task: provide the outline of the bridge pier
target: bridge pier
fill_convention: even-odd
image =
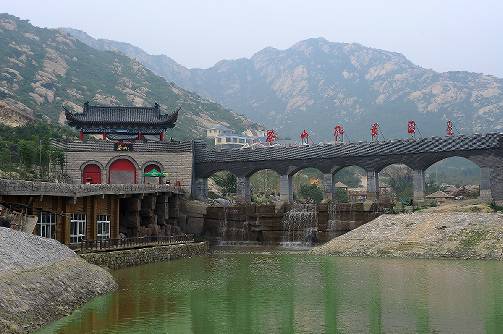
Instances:
[[[493,199],[491,188],[491,177],[492,169],[488,167],[481,167],[480,170],[480,192],[479,197],[480,201],[485,202],[491,202]]]
[[[192,194],[194,198],[194,199],[198,200],[205,201],[208,199],[208,178],[195,178],[192,187]]]
[[[236,184],[237,194],[239,198],[243,201],[247,203],[251,202],[251,196],[250,181],[249,177],[243,176],[244,177],[238,176],[237,179]]]
[[[377,201],[379,197],[379,187],[378,176],[378,172],[374,170],[370,170],[372,171],[367,171],[367,200],[373,201]]]
[[[285,175],[280,175],[280,200],[284,202],[289,202],[289,203],[293,202],[293,193],[292,176],[287,174]]]
[[[425,181],[424,170],[420,169],[416,170],[413,170],[413,204],[416,205],[423,203],[424,203],[425,197]]]
[[[335,191],[334,178],[334,174],[330,173],[325,173],[323,176],[324,196],[323,196],[325,201],[327,201],[335,199]]]

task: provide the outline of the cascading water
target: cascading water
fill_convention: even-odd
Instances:
[[[241,222],[243,221],[230,220],[229,217],[230,214],[237,214],[232,210],[234,209],[224,206],[224,215],[223,219],[220,223],[219,228],[220,241],[220,245],[232,245],[241,244],[246,242],[248,238],[248,221]]]
[[[337,228],[337,220],[336,216],[337,212],[337,203],[333,202],[328,205],[328,230],[330,238],[333,238],[337,236],[336,230]]]
[[[306,246],[311,245],[316,242],[318,229],[317,227],[318,221],[316,204],[304,204],[296,203],[292,205],[291,209],[284,214],[282,221],[283,233],[281,246],[291,247]]]

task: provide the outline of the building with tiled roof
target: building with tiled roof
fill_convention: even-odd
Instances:
[[[153,107],[115,106],[93,106],[86,102],[82,113],[73,113],[65,108],[65,114],[68,124],[80,130],[82,134],[102,134],[104,138],[109,135],[116,136],[136,136],[140,137],[144,135],[159,135],[162,139],[164,132],[169,128],[174,127],[178,117],[178,110],[170,114],[162,114],[159,106],[156,102]]]

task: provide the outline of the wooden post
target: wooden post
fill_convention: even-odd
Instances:
[[[68,213],[68,211],[67,200],[63,198],[62,201],[62,210],[63,214],[61,218],[62,222],[62,236],[61,240],[63,243],[68,245],[70,242],[70,217]]]
[[[119,218],[120,202],[119,198],[118,198],[114,196],[110,198],[112,202],[111,205],[111,239],[115,239],[119,238],[120,224]]]
[[[96,240],[97,232],[97,226],[96,222],[97,216],[97,197],[95,196],[90,196],[87,201],[90,206],[90,217],[86,220],[88,221],[90,225],[88,229],[89,233],[89,236],[87,236],[88,241],[89,240]]]

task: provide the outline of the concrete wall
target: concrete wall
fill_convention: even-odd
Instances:
[[[200,242],[198,243],[192,243],[163,246],[159,246],[144,248],[106,252],[81,254],[81,257],[93,264],[113,269],[144,264],[171,260],[179,258],[189,257],[197,255],[202,255],[208,253],[208,243],[204,242]]]

